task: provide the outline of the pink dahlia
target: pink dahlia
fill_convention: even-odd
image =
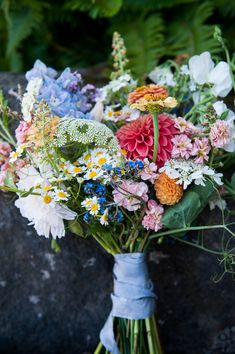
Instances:
[[[138,119],[123,126],[117,131],[116,135],[120,145],[122,149],[127,150],[127,158],[135,160],[135,159],[139,159],[144,160],[147,156],[149,159],[153,159],[154,139],[153,120],[151,114],[147,115],[144,115],[139,118]],[[162,166],[166,160],[171,157],[171,153],[173,146],[171,139],[180,132],[175,128],[174,124],[175,124],[174,120],[169,117],[169,115],[163,114],[158,114],[159,128],[159,140],[157,158],[157,165]]]
[[[218,119],[213,125],[211,128],[210,135],[211,146],[218,148],[222,148],[226,145],[230,143],[231,139],[232,139],[231,128],[228,122]]]

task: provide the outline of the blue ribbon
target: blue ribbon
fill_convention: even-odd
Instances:
[[[105,348],[113,354],[120,354],[115,338],[113,328],[113,317],[119,317],[132,320],[144,319],[152,316],[155,310],[156,296],[153,291],[153,284],[149,277],[146,261],[146,255],[143,253],[129,253],[127,254],[118,254],[114,256],[115,262],[113,271],[114,279],[114,291],[111,295],[112,303],[112,309],[106,322],[100,333],[100,339]]]

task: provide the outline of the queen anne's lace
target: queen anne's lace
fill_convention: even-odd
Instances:
[[[59,147],[63,146],[70,142],[78,142],[85,145],[89,144],[93,144],[96,146],[103,147],[113,152],[118,152],[118,143],[116,138],[111,130],[105,125],[101,123],[96,121],[79,119],[67,118],[62,120],[58,127],[57,136],[57,143]]]

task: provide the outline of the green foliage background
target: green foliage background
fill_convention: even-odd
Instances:
[[[141,76],[150,71],[160,61],[167,57],[175,57],[182,54],[191,55],[207,50],[211,51],[214,56],[219,55],[221,51],[220,45],[213,37],[214,25],[219,25],[222,29],[230,50],[235,51],[235,29],[234,25],[235,13],[235,1],[227,0],[214,0],[208,1],[196,0],[52,0],[0,0],[0,71],[24,71],[30,68],[35,60],[39,58],[57,69],[62,69],[66,66],[79,67],[85,67],[107,61],[110,56],[111,39],[113,31],[117,31],[121,33],[125,40],[130,60],[130,65],[136,75]]]

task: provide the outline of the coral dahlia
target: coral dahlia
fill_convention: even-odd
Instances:
[[[144,115],[139,118],[138,119],[123,126],[117,131],[116,136],[122,149],[127,150],[127,158],[135,160],[135,159],[139,159],[144,160],[147,156],[150,160],[153,158],[154,142],[154,137],[153,122],[152,115],[150,114],[148,115]],[[179,134],[179,130],[175,128],[175,124],[174,120],[169,117],[169,115],[163,114],[158,114],[159,128],[159,141],[157,157],[157,165],[162,166],[166,160],[170,158],[173,145],[171,140],[175,135]]]
[[[183,195],[183,187],[175,182],[179,180],[170,178],[167,174],[163,172],[163,173],[159,174],[158,178],[156,180],[154,185],[156,193],[156,196],[162,205],[173,205],[179,202]]]

